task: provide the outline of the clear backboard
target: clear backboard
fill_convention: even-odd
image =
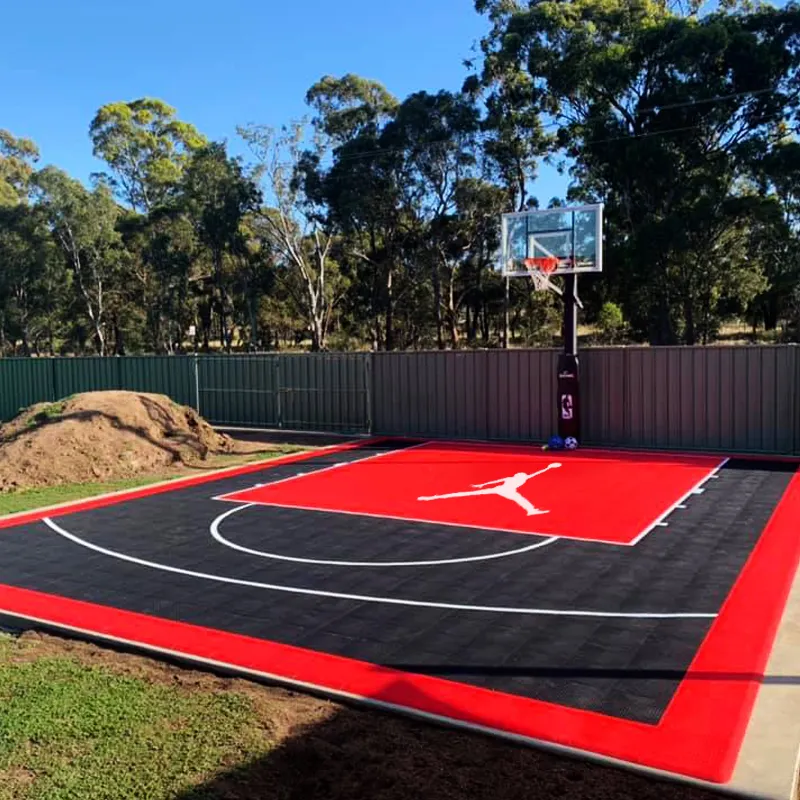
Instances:
[[[564,207],[502,214],[501,251],[501,272],[508,277],[530,277],[533,272],[544,268],[548,276],[578,273],[602,272],[602,226],[603,204],[585,205],[586,206]]]

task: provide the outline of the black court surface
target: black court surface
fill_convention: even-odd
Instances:
[[[719,783],[731,774],[800,556],[796,532],[800,501],[796,462],[752,458],[592,451],[545,453],[536,447],[376,440],[346,445],[0,520],[0,614],[207,663],[476,729],[583,751]]]

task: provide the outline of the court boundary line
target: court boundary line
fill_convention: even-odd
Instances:
[[[634,546],[638,544],[650,533],[657,527],[668,525],[665,520],[685,504],[688,499],[694,495],[698,494],[698,490],[702,488],[704,484],[715,477],[725,466],[732,459],[725,457],[722,461],[688,491],[674,503],[649,526],[646,528],[631,541],[629,545]]]

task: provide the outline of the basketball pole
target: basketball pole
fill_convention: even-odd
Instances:
[[[578,303],[577,286],[577,275],[572,273],[564,276],[564,289],[563,298],[564,304],[563,327],[564,353],[559,356],[557,371],[557,384],[558,434],[561,438],[574,437],[580,442],[579,367],[577,349],[577,307]]]

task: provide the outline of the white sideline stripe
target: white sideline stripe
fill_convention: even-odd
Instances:
[[[373,561],[362,562],[356,561],[328,560],[294,557],[252,549],[235,543],[225,538],[219,531],[219,526],[227,517],[258,504],[251,503],[232,508],[215,518],[210,526],[210,533],[217,542],[227,547],[258,557],[283,561],[316,565],[331,566],[360,567],[399,567],[440,566],[492,560],[530,552],[556,542],[559,537],[553,536],[545,540],[523,547],[498,553],[468,557],[434,560],[389,562]]]
[[[699,494],[705,491],[702,487],[709,480],[717,477],[717,473],[721,470],[730,459],[726,457],[720,463],[674,503],[664,512],[649,526],[630,542],[631,545],[636,545],[657,527],[661,527],[665,526],[664,520],[676,510],[685,505],[686,501],[694,494]]]
[[[211,500],[230,501],[231,496],[240,494],[264,486],[273,486],[285,483],[305,477],[315,476],[339,468],[358,464],[386,456],[409,451],[430,445],[428,441],[407,447],[387,450],[350,461],[339,462],[319,469],[300,472],[282,479],[261,484],[247,489],[239,490],[212,497]],[[243,502],[234,500],[233,502]]]
[[[74,543],[107,556],[149,568],[200,579],[287,593],[413,607],[437,608],[451,610],[563,617],[617,618],[634,619],[714,619],[717,613],[657,613],[609,612],[586,610],[575,610],[481,606],[450,603],[442,603],[335,592],[264,583],[203,573],[149,561],[101,547],[86,541],[60,527],[51,518],[43,518],[43,522],[55,532]]]

